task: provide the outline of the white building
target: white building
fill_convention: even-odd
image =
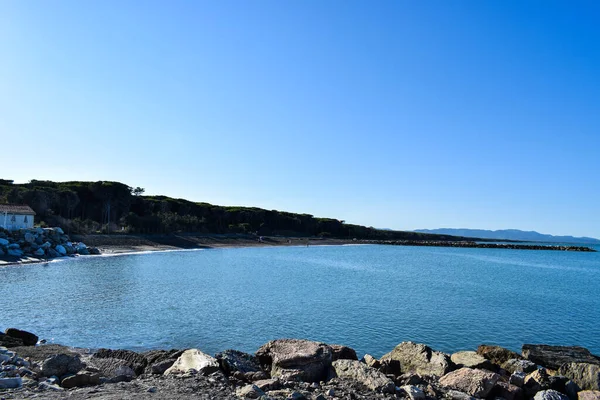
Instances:
[[[34,224],[34,219],[35,213],[28,205],[24,205],[0,204],[0,226],[7,230],[15,230],[28,228],[32,228]]]

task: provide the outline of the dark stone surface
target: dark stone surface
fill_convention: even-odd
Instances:
[[[38,340],[38,336],[30,332],[13,328],[8,328],[5,332],[6,335],[14,338],[21,339],[25,346],[33,346],[37,344]]]
[[[600,365],[600,358],[590,353],[588,349],[576,346],[555,346],[531,344],[524,344],[522,347],[522,353],[525,358],[535,363],[554,370],[558,370],[563,363],[587,363]]]

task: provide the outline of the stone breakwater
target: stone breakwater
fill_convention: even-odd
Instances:
[[[43,228],[23,229],[16,231],[7,231],[0,229],[0,257],[14,259],[28,258],[31,257],[39,259],[50,259],[58,257],[80,255],[101,254],[97,248],[89,247],[83,243],[70,241],[69,236],[65,234],[61,228],[57,227],[53,228]]]
[[[387,245],[410,246],[452,247],[471,248],[513,249],[520,250],[543,250],[564,251],[595,252],[597,251],[589,247],[579,246],[549,245],[531,245],[507,243],[480,243],[468,241],[425,241],[402,240],[398,241],[375,241],[376,244]]]
[[[498,346],[481,345],[475,351],[462,351],[452,354],[437,351],[423,344],[402,342],[378,360],[367,353],[360,361],[352,348],[299,339],[280,339],[266,343],[253,354],[232,350],[226,350],[211,356],[198,349],[174,350],[156,350],[140,353],[127,350],[101,349],[93,352],[56,345],[35,345],[38,336],[16,329],[8,329],[0,337],[0,396],[5,399],[31,397],[84,399],[89,397],[106,399],[129,398],[150,398],[165,399],[188,398],[217,399],[270,399],[303,400],[403,398],[413,400],[442,399],[469,400],[477,399],[536,400],[600,400],[600,359],[584,348],[525,344],[520,354]]]

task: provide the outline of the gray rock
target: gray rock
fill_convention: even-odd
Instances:
[[[284,380],[311,382],[318,382],[325,379],[332,362],[332,351],[330,347],[324,343],[312,342],[313,341],[294,339],[279,339],[267,343],[260,348],[256,353],[260,363],[271,369],[271,377],[279,377]]]
[[[493,368],[492,363],[488,360],[474,351],[461,351],[455,353],[451,355],[451,361],[459,368],[465,367],[472,368],[488,369],[489,370]]]
[[[24,235],[24,239],[27,243],[31,243],[30,244],[35,242],[35,237],[32,233],[28,232],[27,231]]]
[[[166,375],[177,374],[183,374],[193,369],[199,373],[206,375],[208,375],[219,370],[219,364],[217,360],[209,355],[206,354],[197,349],[189,349],[184,352],[164,374]]]
[[[559,373],[567,377],[576,383],[582,390],[600,390],[600,365],[585,363],[564,363],[559,369]]]
[[[443,376],[439,381],[440,385],[466,393],[471,396],[484,398],[492,391],[497,381],[501,378],[498,374],[485,370],[465,368],[461,368],[461,369],[451,372]]]
[[[62,256],[68,255],[67,254],[67,252],[64,246],[60,245],[56,245],[55,248],[55,250]]]
[[[523,387],[526,375],[524,372],[513,372],[509,379],[509,383],[518,387]]]
[[[433,350],[429,347],[423,344],[419,344],[411,342],[403,342],[398,345],[389,353],[383,356],[380,360],[382,364],[389,361],[398,361],[401,373],[416,373],[420,375],[435,376],[442,376],[450,371],[450,358],[447,354]]]
[[[75,374],[83,368],[80,358],[77,356],[65,354],[57,354],[48,358],[43,362],[41,370],[42,376],[49,377],[54,376],[58,376],[60,377],[69,374]]]
[[[267,379],[259,380],[252,383],[264,391],[278,390],[282,388],[282,384],[280,380],[277,378],[270,378],[272,379]]]
[[[265,395],[265,392],[256,385],[252,384],[244,386],[236,391],[236,395],[241,398],[247,398],[256,399],[260,397]]]
[[[536,393],[534,397],[534,400],[569,400],[569,398],[565,395],[555,390],[549,389],[547,390],[543,390]]]
[[[147,360],[145,356],[129,350],[118,350],[104,349],[100,349],[93,354],[92,358],[96,359],[99,358],[112,358],[124,360],[126,361],[128,366],[134,371],[136,375],[142,374],[144,370],[147,365]]]
[[[349,347],[341,345],[335,345],[330,345],[332,352],[332,361],[343,359],[354,360],[358,360],[355,350]]]
[[[166,360],[155,363],[151,366],[151,373],[154,374],[162,375],[163,374],[173,365],[176,360],[172,359],[174,360]]]
[[[463,392],[455,390],[449,390],[446,394],[445,398],[451,400],[478,400],[478,399]]]
[[[511,373],[517,372],[521,372],[528,373],[535,371],[537,369],[537,365],[529,360],[517,359],[510,359],[501,365],[502,368]]]
[[[43,249],[47,249],[46,250],[51,248],[52,246],[52,244],[48,241],[45,242],[41,245],[39,246]]]
[[[11,389],[18,388],[22,386],[22,378],[19,376],[15,377],[9,378],[0,378],[0,389]]]
[[[2,238],[0,238],[0,245],[3,246],[8,246],[10,242],[6,239]]]
[[[507,383],[500,381],[498,381],[494,387],[491,394],[487,397],[492,398],[501,398],[507,400],[522,400],[524,397],[524,391],[520,387]]]
[[[81,371],[74,375],[70,375],[62,379],[61,384],[62,387],[67,388],[82,387],[92,385],[98,385],[100,382],[100,374],[87,371]]]
[[[243,374],[257,372],[261,371],[260,363],[256,356],[236,350],[226,350],[216,354],[215,357],[224,373],[228,376],[237,371]]]
[[[405,392],[408,397],[412,400],[424,400],[426,397],[425,393],[419,388],[415,386],[411,385],[405,385],[400,388],[401,390]]]
[[[584,391],[580,391],[578,394],[578,400],[600,400],[600,391],[592,390],[586,390]]]
[[[5,330],[5,334],[10,337],[17,338],[22,340],[25,346],[33,346],[37,344],[39,337],[34,334],[30,332],[13,328],[9,328]]]
[[[584,363],[600,365],[600,358],[591,354],[588,350],[582,347],[574,346],[554,346],[544,345],[524,344],[522,347],[522,353],[525,358],[535,363],[554,370],[558,370],[563,363]]]
[[[372,368],[379,368],[380,366],[380,362],[372,356],[369,354],[365,354],[361,361],[365,363],[368,366]]]
[[[395,385],[393,381],[377,370],[369,367],[365,364],[355,360],[337,360],[332,363],[332,368],[335,373],[335,376],[350,379],[360,383],[373,391],[384,393],[394,393],[395,389]]]

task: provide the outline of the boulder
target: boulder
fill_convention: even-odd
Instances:
[[[19,376],[15,377],[8,377],[0,378],[0,389],[11,389],[18,388],[22,386],[22,378]]]
[[[257,399],[258,398],[265,395],[265,392],[256,385],[252,384],[250,384],[238,389],[236,392],[236,396],[243,398]]]
[[[517,359],[510,359],[501,365],[501,367],[510,373],[520,372],[529,373],[534,371],[537,369],[537,365],[529,360]]]
[[[399,365],[401,373],[416,373],[420,375],[437,376],[442,376],[451,370],[450,358],[447,354],[433,350],[429,347],[423,344],[410,342],[403,342],[398,345],[389,353],[383,356],[380,360],[381,363],[392,361],[397,361]]]
[[[10,243],[7,239],[1,238],[0,239],[0,245],[3,246],[8,246],[9,242]]]
[[[258,359],[256,356],[236,350],[226,350],[216,354],[215,357],[219,364],[222,371],[228,376],[237,371],[243,374],[249,373],[260,372],[261,370],[260,364]]]
[[[17,338],[22,340],[25,346],[33,346],[37,344],[39,337],[34,334],[30,332],[25,331],[14,328],[9,328],[5,330],[5,334],[10,337]]]
[[[332,361],[344,359],[353,360],[358,360],[355,350],[349,347],[341,345],[335,345],[330,345],[332,352]]]
[[[554,370],[558,370],[563,363],[587,363],[600,365],[600,358],[591,354],[586,348],[575,346],[554,346],[544,345],[524,344],[522,347],[522,353],[525,358],[535,363]]]
[[[365,354],[361,361],[368,365],[369,367],[374,368],[379,368],[380,366],[380,362],[372,356],[369,354]]]
[[[159,375],[163,375],[174,363],[177,360],[163,360],[165,361],[160,361],[152,364],[150,368],[151,368],[151,374]]]
[[[559,373],[569,378],[577,384],[582,390],[600,390],[600,365],[585,363],[564,363],[559,369]]]
[[[24,235],[24,239],[26,242],[31,244],[35,242],[35,237],[32,233],[28,232],[27,231]]]
[[[451,361],[459,368],[463,367],[484,369],[491,370],[494,368],[492,364],[489,360],[478,354],[474,351],[461,351],[451,355]]]
[[[565,392],[570,399],[573,400],[577,400],[578,398],[578,394],[581,390],[581,389],[574,381],[570,380],[565,384]]]
[[[534,400],[569,400],[569,398],[565,395],[555,390],[549,389],[547,390],[543,390],[536,393],[534,397]]]
[[[524,385],[526,374],[523,372],[513,372],[509,379],[509,383],[518,387],[523,387]]]
[[[523,357],[516,353],[500,346],[490,345],[479,345],[476,353],[489,360],[494,364],[500,366],[506,362],[511,359],[522,359]]]
[[[86,371],[81,371],[74,375],[70,375],[62,379],[61,384],[62,388],[67,388],[82,387],[92,385],[98,385],[100,382],[100,374],[92,372]]]
[[[53,228],[54,232],[55,232],[60,235],[64,235],[64,230],[63,232],[62,228],[58,227],[55,227]]]
[[[49,377],[56,376],[61,377],[68,374],[75,374],[83,368],[83,365],[78,355],[60,354],[55,354],[46,359],[42,364],[41,371],[42,376]]]
[[[478,399],[463,392],[455,390],[450,390],[446,392],[446,394],[445,398],[449,400],[478,400]]]
[[[439,381],[440,385],[463,392],[475,397],[485,398],[492,390],[497,382],[501,378],[498,374],[485,370],[465,368],[461,368],[461,369],[451,372],[443,376]]]
[[[5,252],[1,247],[0,250],[0,257],[5,256]]]
[[[280,380],[277,378],[270,378],[272,379],[268,379],[258,380],[252,383],[264,391],[278,390],[282,388],[282,384]]]
[[[580,391],[578,394],[578,400],[600,400],[600,391],[594,390],[583,390],[585,391]]]
[[[256,353],[260,363],[270,369],[272,377],[279,377],[283,380],[301,381],[308,382],[318,382],[325,379],[331,366],[332,360],[332,350],[327,344],[305,340],[295,339],[279,339],[267,343],[260,348]]]
[[[343,359],[339,360],[333,361],[332,365],[332,369],[334,372],[334,377],[337,377],[350,379],[360,383],[370,389],[370,390],[382,393],[394,393],[395,389],[395,383],[378,370],[368,367],[367,365],[356,360],[351,360]]]
[[[524,391],[520,387],[507,383],[499,381],[496,384],[493,389],[490,397],[496,398],[502,398],[506,400],[524,400]]]
[[[183,354],[183,350],[152,350],[141,354],[145,358],[147,362],[147,366],[144,373],[151,374],[157,374],[162,375],[167,369],[171,367],[176,360]]]
[[[120,359],[126,361],[126,365],[134,371],[137,376],[143,373],[145,368],[147,365],[147,359],[142,355],[132,351],[128,350],[122,350],[100,349],[93,354],[92,358],[97,359],[109,358]]]
[[[45,253],[43,249],[41,248],[39,248],[33,252],[33,256],[34,255],[38,257],[41,257],[45,255]]]
[[[406,394],[406,396],[411,400],[425,400],[426,398],[425,392],[416,386],[412,385],[405,385],[399,388]]]
[[[8,249],[7,254],[8,256],[17,257],[22,257],[24,253],[22,250],[18,249]]]
[[[129,366],[129,362],[125,360],[116,358],[97,358],[91,357],[88,362],[88,367],[96,368],[94,369],[99,372],[101,377],[105,377],[114,382],[117,381],[128,380],[122,378],[125,376],[135,377],[135,372]]]
[[[164,374],[167,375],[178,374],[182,374],[186,373],[190,370],[194,370],[201,374],[208,375],[219,370],[219,364],[217,360],[209,355],[206,354],[197,349],[189,349],[184,352]]]
[[[55,248],[55,250],[62,256],[68,255],[67,254],[67,252],[64,246],[60,245],[56,245]]]

